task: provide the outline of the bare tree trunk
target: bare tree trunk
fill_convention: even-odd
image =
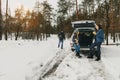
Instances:
[[[0,1],[0,40],[2,40],[2,16],[1,5],[1,0]]]
[[[106,14],[106,45],[108,45],[108,31],[110,23],[109,20],[109,13],[108,15],[109,11],[109,5],[106,0],[105,0],[105,4]]]
[[[77,0],[76,1],[76,18],[78,21],[78,14],[79,16],[78,9],[78,4]]]
[[[39,28],[38,26],[37,33],[37,40],[39,40]]]
[[[6,18],[5,31],[5,40],[7,40],[7,33],[8,21],[7,19],[8,15],[8,0],[6,0]]]
[[[19,40],[18,39],[20,33],[21,25],[22,24],[17,25],[15,36],[15,40]]]

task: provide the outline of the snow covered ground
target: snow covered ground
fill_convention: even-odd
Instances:
[[[57,70],[52,74],[46,77],[44,80],[120,80],[120,61],[119,63],[120,57],[119,51],[119,46],[102,46],[102,60],[97,62],[93,59],[87,59],[86,56],[82,55],[83,56],[82,58],[78,58],[71,52],[63,61],[59,66]]]
[[[23,41],[25,40],[11,41],[12,40],[6,41],[0,41],[0,80],[25,80],[25,78],[28,74],[29,76],[33,70],[34,69],[35,69],[41,65],[41,66],[45,64],[57,53],[57,51],[61,50],[62,49],[58,49],[57,46],[58,41],[56,37],[57,36],[52,36],[52,38],[49,38],[48,41],[30,41],[27,40]]]
[[[98,62],[90,59],[87,59],[86,56],[82,55],[82,58],[77,58],[74,53],[75,52],[71,52],[70,49],[69,40],[65,40],[64,49],[62,50],[58,48],[57,49],[58,39],[56,35],[54,35],[46,41],[36,41],[26,40],[10,41],[12,40],[6,41],[0,41],[0,80],[39,80],[37,79],[46,80],[120,80],[120,46],[112,45],[110,46],[102,45],[102,60]]]
[[[106,68],[109,72],[114,78],[114,80],[120,80],[120,46],[114,46],[116,45],[112,46],[103,46],[102,53],[103,59],[102,57],[103,64],[104,64]]]

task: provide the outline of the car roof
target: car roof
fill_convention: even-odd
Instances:
[[[79,21],[75,21],[71,22],[73,24],[85,23],[95,23],[95,21],[93,20],[83,20]]]
[[[70,22],[72,23],[72,27],[74,28],[87,27],[95,27],[95,21],[93,20],[83,20],[79,21]]]

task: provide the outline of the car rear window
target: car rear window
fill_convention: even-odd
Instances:
[[[79,24],[74,24],[74,28],[87,27],[95,27],[95,24],[93,23],[77,23]]]

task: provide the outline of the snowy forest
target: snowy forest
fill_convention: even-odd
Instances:
[[[0,80],[120,80],[120,22],[120,0],[0,0]],[[89,26],[76,29],[75,28],[73,24],[75,23],[79,24],[82,21],[86,21],[85,24],[89,22],[95,26]],[[28,4],[33,8],[27,8]],[[10,2],[12,3],[12,9]],[[14,7],[16,9],[13,11]],[[61,35],[58,33],[61,32]],[[51,2],[49,2],[52,1],[52,5]],[[62,35],[62,40],[61,38]]]
[[[34,3],[34,9],[32,10],[24,10],[24,5],[22,5],[16,9],[14,13],[16,15],[12,16],[11,13],[8,2],[10,1],[8,0],[6,0],[6,8],[5,13],[2,13],[2,6],[1,8],[2,3],[1,0],[0,1],[0,40],[4,39],[6,40],[9,38],[17,40],[19,38],[25,39],[40,40],[47,39],[47,37],[50,37],[50,34],[55,34],[62,30],[66,32],[68,34],[68,38],[70,36],[73,30],[72,26],[71,28],[71,23],[72,21],[81,20],[95,20],[97,24],[100,23],[105,31],[106,39],[108,39],[108,33],[111,33],[111,37],[113,38],[113,42],[115,42],[119,37],[120,39],[120,35],[115,33],[119,33],[120,31],[119,24],[120,26],[120,0],[82,0],[79,4],[77,0],[59,0],[57,3],[57,8],[53,8],[47,1],[43,1],[41,4],[38,0],[36,0],[36,3]],[[108,44],[108,40],[107,43],[105,44]]]

